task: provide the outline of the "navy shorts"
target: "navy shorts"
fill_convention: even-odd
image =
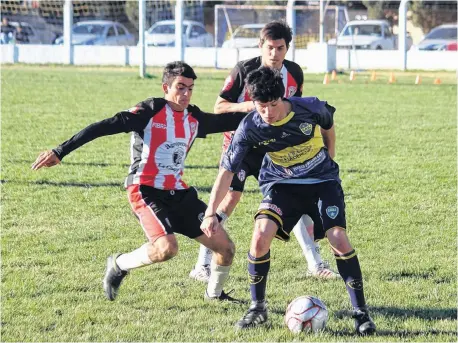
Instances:
[[[336,226],[346,229],[345,209],[344,194],[340,183],[336,181],[327,181],[322,183],[312,184],[275,184],[264,197],[254,218],[268,218],[274,221],[278,226],[276,238],[286,241],[290,240],[290,233],[303,214],[309,215],[314,222],[314,226],[315,240],[323,238],[327,230]]]
[[[264,157],[264,153],[261,154],[256,152],[250,151],[245,157],[242,162],[240,171],[234,175],[230,186],[230,190],[233,191],[243,192],[247,176],[254,176],[257,180],[259,176],[259,172],[261,168],[262,162]]]

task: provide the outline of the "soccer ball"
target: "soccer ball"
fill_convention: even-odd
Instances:
[[[287,308],[285,316],[285,323],[291,332],[296,334],[302,332],[317,332],[324,329],[328,320],[328,312],[326,307],[320,299],[312,296],[300,296],[292,301]]]

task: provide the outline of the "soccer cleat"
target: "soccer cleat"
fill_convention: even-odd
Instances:
[[[220,295],[221,296],[210,297],[207,292],[208,291],[205,292],[204,299],[207,301],[225,301],[239,304],[243,303],[243,301],[238,299],[236,299],[230,296],[229,294],[230,294],[235,290],[232,290],[227,293],[226,294],[223,290]]]
[[[355,310],[353,313],[352,318],[354,318],[355,322],[355,329],[358,334],[363,335],[370,335],[374,334],[376,330],[376,326],[375,324],[369,315],[367,308],[362,310]]]
[[[315,270],[311,270],[309,269],[306,274],[307,276],[314,277],[320,279],[335,279],[340,278],[340,274],[336,272],[331,269],[329,263],[325,261],[317,265]]]
[[[237,330],[241,330],[254,327],[263,323],[267,321],[268,317],[267,311],[266,302],[260,302],[252,301],[251,305],[248,310],[245,314],[235,325]]]
[[[196,267],[190,272],[189,277],[198,281],[208,283],[209,281],[210,276],[211,272],[210,265],[201,265],[203,266]]]
[[[116,263],[116,258],[121,254],[115,254],[108,257],[107,261],[106,272],[103,281],[103,286],[105,295],[109,300],[113,301],[116,297],[121,283],[123,279],[129,272],[119,269]]]

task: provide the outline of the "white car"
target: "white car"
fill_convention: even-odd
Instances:
[[[165,20],[163,21],[159,21],[152,25],[145,33],[145,45],[150,46],[175,46],[175,20]],[[202,23],[195,21],[183,20],[183,41],[185,46],[190,47],[212,47],[214,43],[213,35],[207,32],[204,25]]]
[[[392,50],[397,49],[398,40],[397,36],[392,33],[390,23],[385,20],[365,20],[363,21],[357,20],[348,22],[337,38],[329,40],[328,44],[337,44],[337,48],[372,50]],[[410,36],[407,36],[407,49],[412,45],[412,40]]]
[[[434,28],[423,38],[417,46],[412,47],[412,50],[434,51],[445,50],[456,50],[458,24],[445,24]]]
[[[225,48],[253,48],[258,47],[259,42],[260,32],[265,25],[266,24],[246,24],[238,27],[234,32],[231,38],[223,42],[222,47]]]
[[[125,26],[117,22],[101,20],[96,20],[92,21],[81,21],[74,25],[72,31],[72,45],[135,45],[135,37],[127,30]],[[63,36],[56,39],[55,44],[63,44]]]

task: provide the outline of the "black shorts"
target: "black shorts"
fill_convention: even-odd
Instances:
[[[159,238],[168,234],[179,233],[190,238],[195,238],[203,234],[200,227],[207,205],[199,199],[196,189],[192,187],[185,190],[176,190],[172,191],[160,190],[149,186],[139,185],[132,185],[127,188],[129,200],[133,211],[139,220],[145,234],[150,242],[154,242]]]
[[[277,223],[278,227],[276,238],[283,240],[288,241],[290,237],[290,233],[303,214],[309,215],[314,222],[314,227],[315,239],[320,239],[324,237],[327,230],[336,226],[346,228],[345,208],[344,195],[341,185],[336,181],[327,181],[322,183],[312,184],[275,184],[264,197],[254,218],[266,217]]]
[[[264,153],[259,153],[250,151],[243,160],[242,162],[240,171],[236,175],[235,173],[230,186],[230,191],[236,191],[243,192],[247,176],[254,176],[257,180],[259,176],[259,172],[261,168],[262,162],[264,157]]]

